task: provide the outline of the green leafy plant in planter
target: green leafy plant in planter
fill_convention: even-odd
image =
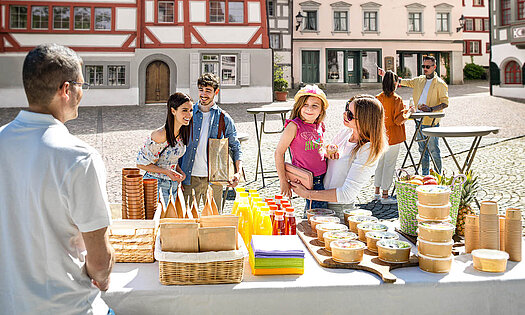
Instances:
[[[279,64],[274,63],[274,79],[273,84],[275,96],[276,101],[286,101],[287,96],[288,92],[287,90],[288,88],[288,82],[283,78],[284,72],[282,66],[278,65]]]

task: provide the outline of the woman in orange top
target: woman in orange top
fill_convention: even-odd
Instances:
[[[402,98],[395,93],[398,83],[398,77],[393,71],[387,71],[384,76],[382,86],[384,91],[375,97],[383,104],[385,117],[385,125],[388,138],[389,147],[379,161],[375,173],[375,200],[379,200],[383,204],[396,204],[397,200],[388,195],[390,187],[392,184],[396,163],[400,148],[402,142],[406,140],[405,127],[404,123],[407,121],[411,113],[415,111],[414,106],[408,109],[404,107]],[[380,195],[380,188],[382,191],[382,195]]]

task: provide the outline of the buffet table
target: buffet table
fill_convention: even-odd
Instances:
[[[433,274],[422,271],[417,267],[400,268],[392,271],[398,278],[397,282],[392,284],[383,283],[378,276],[364,271],[340,269],[328,269],[320,267],[306,250],[304,276],[253,276],[246,259],[243,283],[236,284],[179,286],[164,286],[159,283],[158,262],[148,264],[116,263],[112,275],[110,289],[101,296],[117,314],[170,314],[175,313],[236,314],[240,313],[261,314],[301,314],[364,313],[393,314],[419,313],[424,314],[520,314],[525,310],[525,300],[523,296],[525,289],[525,262],[518,263],[509,261],[506,272],[502,274],[481,273],[473,268],[470,255],[456,256],[450,274]]]

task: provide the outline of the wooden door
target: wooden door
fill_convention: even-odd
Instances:
[[[168,66],[164,62],[160,61],[154,61],[147,66],[146,73],[146,98],[145,103],[166,103],[169,97],[170,93],[170,70]]]
[[[319,51],[302,51],[302,82],[307,83],[319,83]]]

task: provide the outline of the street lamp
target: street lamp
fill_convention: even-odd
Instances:
[[[304,17],[301,13],[300,10],[296,16],[295,15],[296,23],[297,23],[296,26],[296,32],[299,29],[302,23]]]
[[[460,26],[456,28],[456,32],[460,32],[464,27],[465,23],[465,18],[463,14],[462,14],[460,18],[459,17]]]

